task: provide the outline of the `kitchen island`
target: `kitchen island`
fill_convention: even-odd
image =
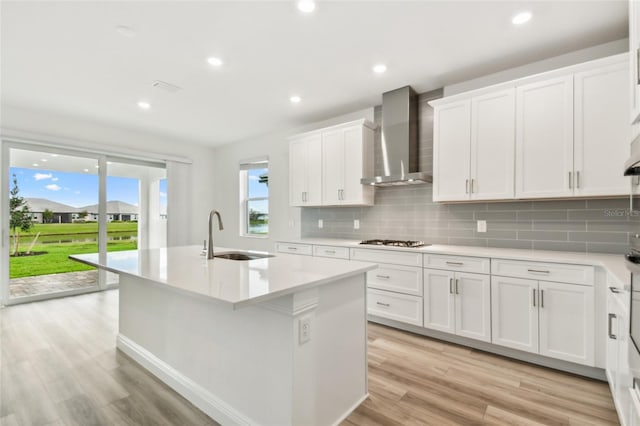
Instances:
[[[118,348],[135,360],[221,424],[300,425],[332,425],[340,422],[367,397],[366,272],[377,266],[369,263],[282,254],[249,261],[239,261],[216,258],[208,261],[197,246],[106,253],[102,258],[99,254],[73,255],[72,259],[119,274],[120,279]],[[216,252],[228,250],[216,247]]]

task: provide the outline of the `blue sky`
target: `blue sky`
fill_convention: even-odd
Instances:
[[[81,207],[98,203],[98,176],[93,174],[68,173],[38,169],[33,169],[10,167],[10,189],[13,185],[13,174],[16,175],[20,191],[19,195],[26,198],[44,198],[75,207]],[[134,205],[138,205],[138,180],[130,178],[107,177],[107,201],[123,201]],[[166,180],[162,180],[160,185],[161,199],[161,204],[166,205]]]

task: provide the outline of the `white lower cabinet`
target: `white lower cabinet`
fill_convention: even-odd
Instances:
[[[620,422],[623,426],[632,424],[632,407],[631,392],[633,385],[633,379],[630,369],[628,358],[629,332],[629,293],[621,288],[610,284],[607,291],[607,332],[606,361],[606,374]]]
[[[492,316],[492,343],[528,352],[538,353],[539,348],[538,331],[538,313],[537,300],[538,282],[534,280],[506,277],[492,276],[491,281]]]
[[[423,316],[421,298],[419,297],[387,291],[372,289],[368,289],[367,294],[367,310],[368,314],[382,317],[419,326],[421,326]]]
[[[488,342],[491,342],[491,321],[490,280],[488,275],[469,273],[454,272],[442,270],[425,269],[423,298],[424,306],[424,327],[455,334],[461,336]]]
[[[542,281],[519,278],[492,276],[492,343],[584,365],[595,366],[595,341],[594,294],[593,287],[580,285]]]

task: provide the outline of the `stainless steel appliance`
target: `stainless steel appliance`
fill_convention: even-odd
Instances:
[[[370,240],[364,240],[359,243],[362,245],[379,245],[399,247],[412,247],[410,248],[420,247],[428,245],[422,241],[402,240],[375,239]]]

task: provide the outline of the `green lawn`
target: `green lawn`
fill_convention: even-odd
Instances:
[[[36,252],[46,251],[48,253],[42,255],[10,257],[10,278],[25,277],[94,269],[93,268],[78,262],[68,259],[69,254],[77,254],[94,253],[98,251],[97,243],[84,241],[56,243],[46,243],[49,241],[59,239],[67,241],[73,239],[76,235],[78,240],[97,238],[98,227],[96,223],[75,223],[73,224],[35,224],[29,232],[21,233],[20,240],[20,252],[27,251],[30,243],[37,232],[42,233],[31,251]],[[135,235],[137,231],[137,223],[127,222],[120,223],[108,223],[107,230],[109,236],[126,236]],[[137,249],[137,240],[123,240],[121,241],[107,241],[107,251],[119,251]]]

